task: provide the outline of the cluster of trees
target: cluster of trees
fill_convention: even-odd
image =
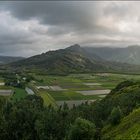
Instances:
[[[25,88],[25,85],[29,82],[34,79],[31,75],[27,74],[24,74],[23,72],[21,73],[17,73],[19,74],[13,73],[8,73],[4,75],[2,75],[5,80],[5,85],[10,86],[21,88]]]
[[[7,140],[23,140],[21,139],[30,140],[59,140],[63,139],[68,140],[84,140],[87,138],[90,140],[94,140],[96,135],[96,127],[94,123],[88,120],[84,119],[82,119],[82,115],[78,114],[81,113],[76,108],[71,110],[66,107],[66,106],[63,108],[61,107],[57,110],[50,106],[48,107],[44,107],[42,98],[39,96],[31,95],[29,96],[28,96],[24,99],[19,102],[19,101],[14,103],[1,100],[1,108],[2,108],[0,112],[0,139]]]
[[[22,80],[22,81],[17,79],[15,75],[8,77],[5,78],[5,85],[10,86],[21,88],[25,88],[25,86],[26,82]]]
[[[122,118],[131,112],[135,108],[137,108],[140,103],[140,88],[139,83],[131,83],[131,85],[129,81],[126,81],[117,86],[111,94],[102,100],[91,104],[86,103],[81,105],[77,107],[73,106],[72,110],[68,108],[67,103],[55,110],[52,106],[44,107],[43,104],[43,99],[39,96],[33,95],[27,96],[24,100],[14,102],[8,101],[4,98],[0,99],[0,139],[5,140],[47,140],[95,140],[100,140],[102,136],[101,134],[101,130],[106,124],[115,125],[119,124]]]

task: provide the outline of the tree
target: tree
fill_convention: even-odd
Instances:
[[[122,115],[120,108],[121,107],[114,107],[111,112],[110,116],[109,117],[109,121],[112,125],[116,125],[119,124],[119,123],[121,119],[121,113]]]
[[[66,139],[71,140],[94,140],[96,129],[95,130],[95,125],[91,122],[87,120],[79,118],[77,118],[74,123],[71,127],[69,132],[68,134],[68,138]]]

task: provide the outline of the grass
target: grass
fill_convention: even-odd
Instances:
[[[56,91],[58,92],[54,91],[48,91],[48,92],[56,101],[71,100],[90,100],[99,99],[100,97],[95,95],[85,96],[81,94],[74,91]]]
[[[44,106],[47,106],[52,105],[55,109],[57,106],[57,105],[55,101],[52,96],[51,96],[46,92],[48,91],[42,90],[38,90],[34,84],[30,84],[28,85],[35,93],[36,94],[42,97],[44,104]]]
[[[2,78],[0,78],[0,82],[4,82]]]
[[[75,100],[73,99],[77,100],[75,99],[79,100],[77,99],[81,100],[82,99],[82,95],[79,93],[77,93],[73,91],[48,91],[48,92],[54,99],[58,101],[59,100]]]
[[[0,86],[0,89],[9,89],[13,88],[13,87],[2,85],[4,86]]]
[[[11,99],[14,101],[18,101],[24,98],[28,95],[24,89],[18,88],[14,88],[15,93],[12,95]]]
[[[44,102],[44,106],[47,106],[52,105],[53,107],[57,107],[57,105],[55,101],[52,97],[53,96],[51,96],[45,91],[40,91],[39,90],[38,95],[42,97]]]

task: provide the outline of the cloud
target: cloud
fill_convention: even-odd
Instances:
[[[9,2],[0,2],[0,20],[1,18],[0,27],[0,51],[2,54],[15,55],[19,55],[28,56],[37,54],[52,49],[64,48],[65,47],[73,44],[78,43],[83,46],[106,45],[126,46],[132,44],[140,43],[139,36],[140,20],[139,22],[140,17],[139,6],[140,2],[116,2],[106,1],[102,2],[92,1],[85,2],[81,1],[40,1],[29,1],[22,2],[24,1],[13,1]]]

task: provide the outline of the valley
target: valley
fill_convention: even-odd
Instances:
[[[116,85],[123,81],[129,80],[133,80],[136,81],[140,80],[140,75],[123,74],[107,73],[98,73],[76,74],[70,74],[66,76],[54,75],[50,75],[34,73],[20,74],[11,74],[14,76],[7,77],[7,79],[1,76],[0,91],[0,95],[5,96],[10,100],[14,101],[18,101],[24,99],[26,96],[36,94],[34,95],[40,96],[43,98],[44,102],[44,106],[48,106],[51,105],[55,107],[56,108],[61,105],[63,106],[65,102],[66,103],[67,103],[70,108],[74,105],[79,105],[83,103],[89,103],[97,101],[95,100],[100,100],[102,99],[110,93],[112,89],[116,87]],[[6,94],[8,93],[6,92],[12,92],[10,93]],[[8,81],[9,83],[6,82]]]
[[[46,140],[46,136],[49,137],[48,140],[65,140],[73,140],[73,138],[67,138],[71,136],[73,125],[82,124],[88,131],[82,129],[84,128],[78,125],[77,130],[73,131],[73,136],[80,128],[86,136],[83,140],[91,140],[90,137],[99,140],[118,140],[118,138],[136,139],[140,137],[139,112],[140,114],[140,65],[134,65],[134,63],[128,63],[121,61],[111,61],[108,59],[101,56],[102,52],[98,53],[98,49],[93,51],[88,48],[86,49],[77,44],[75,44],[67,48],[51,51],[13,62],[0,66],[0,107],[2,124],[0,125],[0,129],[5,131],[1,132],[0,139],[6,139],[11,132],[13,137],[17,137],[17,132],[19,133],[18,138],[28,136],[27,140],[31,138],[38,140]],[[81,133],[78,140],[81,140]],[[123,134],[121,130],[126,130]],[[16,127],[15,131],[12,127]],[[22,134],[24,130],[26,134]],[[91,135],[87,138],[87,134]],[[7,139],[11,140],[11,136]],[[108,54],[108,49],[105,48]],[[12,131],[9,131],[9,126]],[[92,129],[95,132],[91,132]]]
[[[131,64],[109,61],[103,59],[96,54],[92,54],[86,51],[77,44],[67,48],[54,51],[47,52],[14,62],[3,65],[0,68],[0,104],[1,120],[0,130],[5,130],[0,133],[0,139],[6,139],[11,140],[10,134],[12,133],[14,140],[19,132],[18,137],[24,138],[28,136],[27,140],[33,139],[38,140],[46,140],[46,136],[49,137],[48,140],[65,140],[73,140],[73,138],[67,138],[71,136],[71,129],[73,129],[73,125],[82,124],[88,131],[82,129],[84,128],[78,125],[77,129],[81,129],[86,136],[83,140],[92,140],[86,135],[90,134],[93,139],[104,140],[118,140],[118,138],[127,138],[131,140],[131,138],[139,138],[140,127],[139,123],[140,91],[140,66]],[[79,140],[81,140],[81,133],[79,136]],[[134,121],[131,122],[132,116]],[[122,129],[126,130],[122,133]],[[9,132],[9,125],[11,130]],[[126,127],[128,127],[128,131],[127,131]],[[91,132],[92,129],[95,132]],[[24,131],[27,134],[23,134]]]
[[[1,1],[0,4],[0,140],[140,140],[140,32],[140,1],[86,1],[58,1],[54,0],[38,1],[24,1]]]

